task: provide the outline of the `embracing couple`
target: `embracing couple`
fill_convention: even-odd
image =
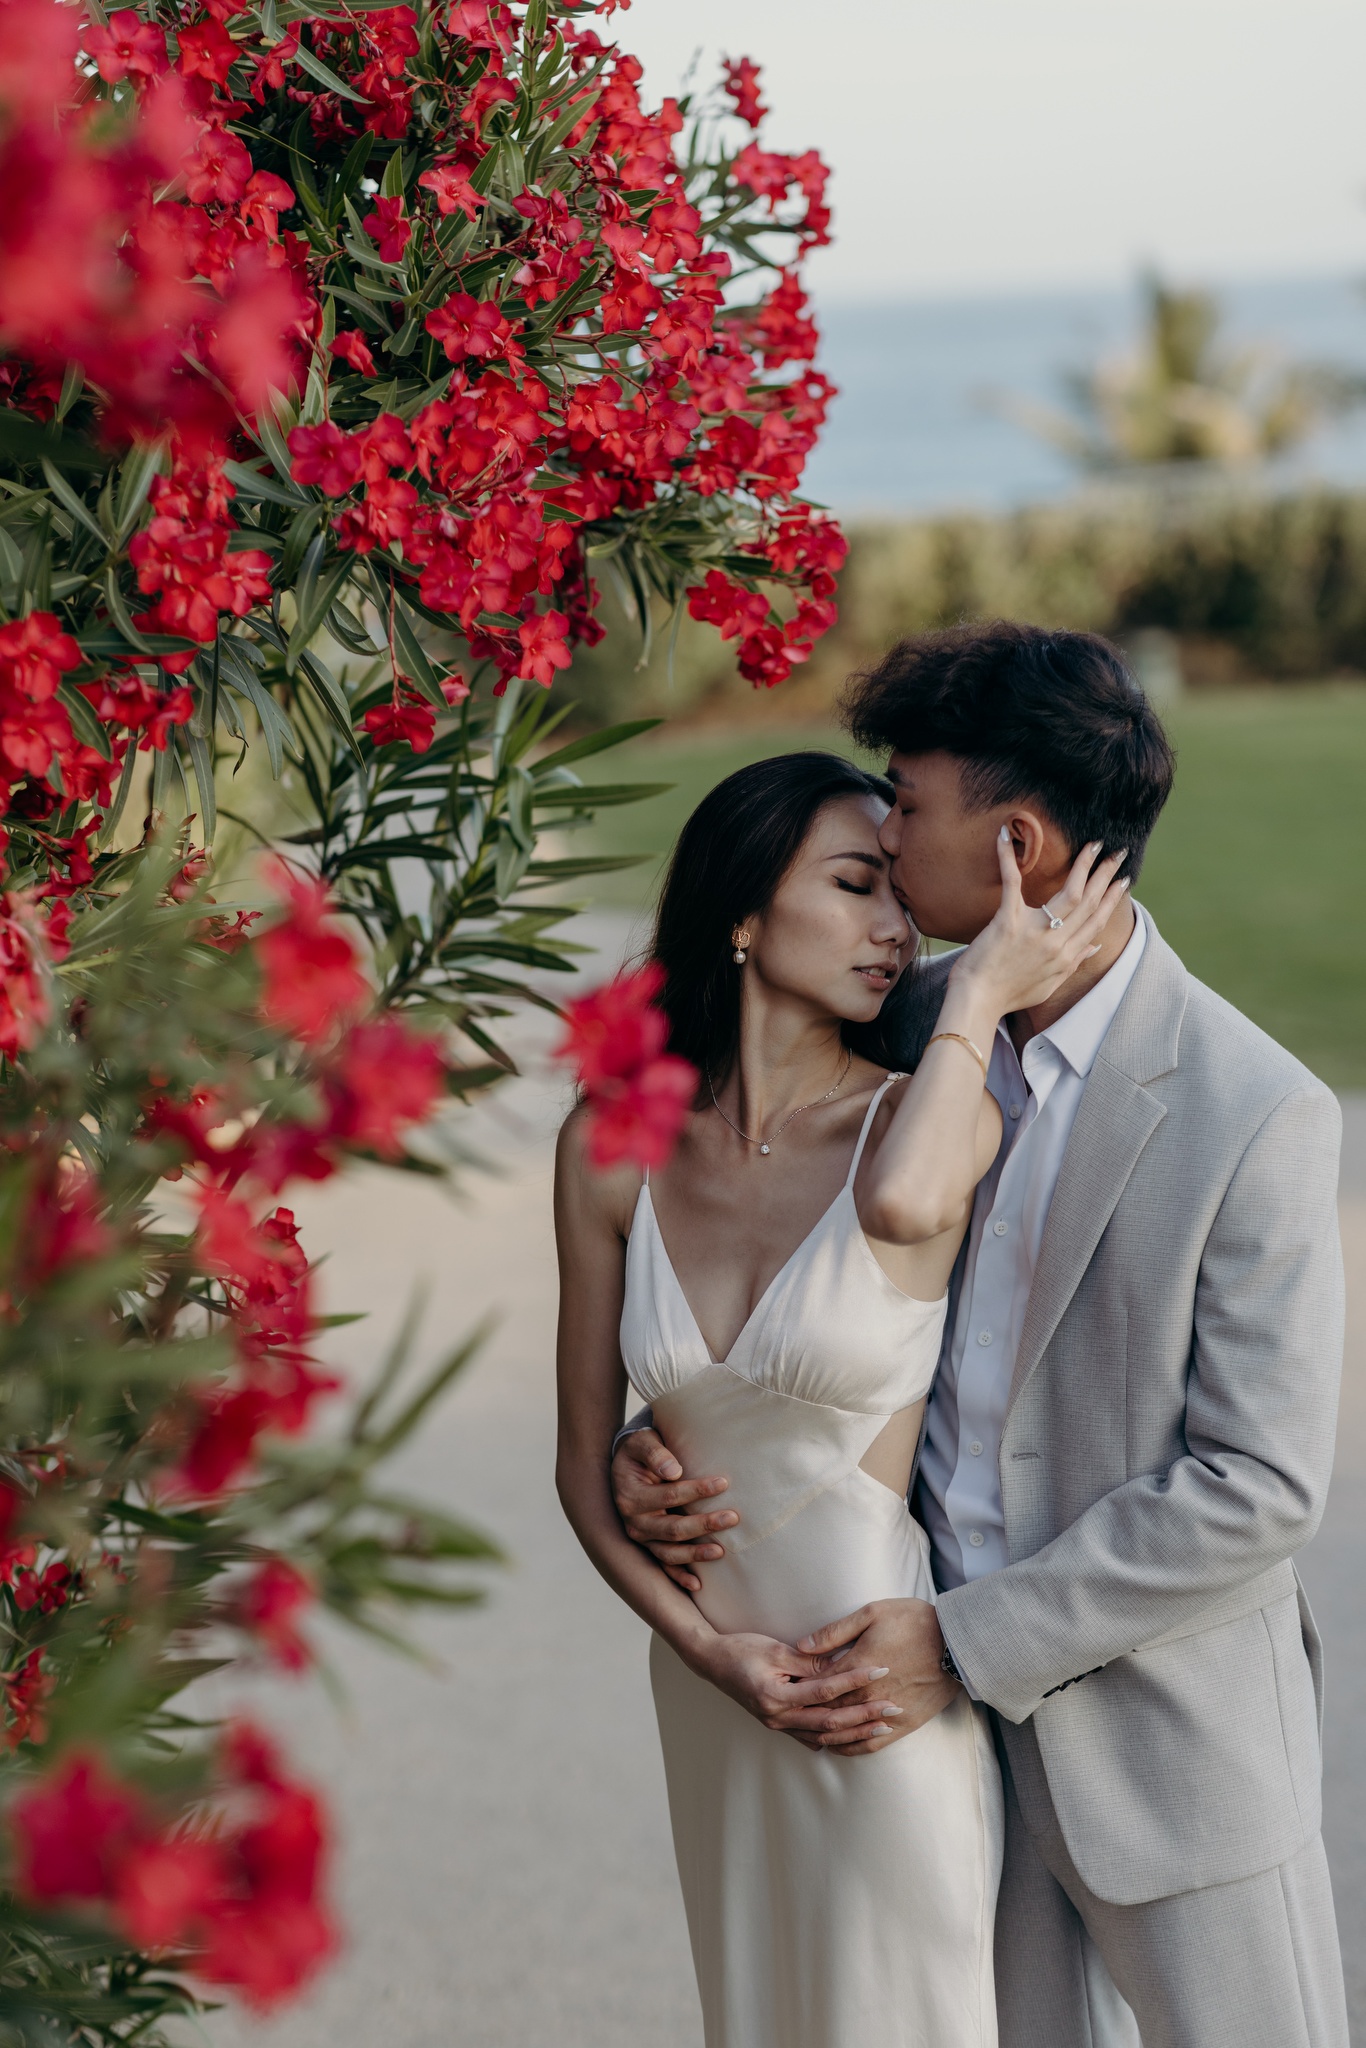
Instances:
[[[886,780],[819,752],[761,761],[713,789],[682,831],[653,936],[673,1048],[700,1069],[699,1097],[667,1169],[587,1171],[581,1110],[568,1118],[559,1150],[561,1498],[598,1570],[653,1629],[652,1678],[708,2048],[1243,2048],[1347,2048],[1343,1981],[1320,1827],[1320,1652],[1291,1556],[1315,1532],[1329,1480],[1342,1345],[1342,1284],[1335,1209],[1339,1111],[1313,1075],[1187,973],[1129,892],[1174,769],[1161,727],[1116,650],[1096,637],[999,623],[903,643],[851,689],[852,734],[889,757]],[[620,1432],[627,1378],[650,1409]],[[959,948],[919,959],[919,934]]]

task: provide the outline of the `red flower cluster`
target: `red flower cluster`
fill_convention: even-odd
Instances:
[[[312,1793],[285,1777],[270,1742],[251,1727],[230,1730],[219,1757],[223,1804],[214,1821],[194,1829],[166,1827],[153,1803],[136,1787],[115,1777],[95,1753],[71,1752],[47,1779],[20,1794],[11,1808],[20,1889],[29,1900],[49,1904],[101,1904],[125,1937],[144,1949],[182,1952],[186,1966],[208,1983],[237,1987],[249,2001],[264,2010],[299,1988],[337,1947],[336,1929],[320,1895],[327,1846],[320,1803]]]
[[[605,1168],[626,1158],[654,1169],[665,1165],[693,1104],[699,1076],[689,1062],[664,1052],[668,1031],[667,1018],[652,1002],[663,983],[662,971],[653,963],[636,972],[621,974],[603,988],[564,1006],[567,1034],[554,1056],[573,1065],[589,1106],[589,1156],[596,1167]]]
[[[68,363],[80,364],[122,422],[158,435],[170,421],[198,431],[232,425],[232,411],[213,384],[188,367],[187,354],[212,367],[239,405],[253,413],[272,384],[285,389],[292,380],[301,324],[313,319],[313,299],[297,273],[300,254],[280,244],[275,216],[294,199],[283,179],[253,170],[248,150],[225,124],[244,109],[223,91],[238,48],[215,16],[179,30],[179,57],[172,71],[165,30],[127,8],[82,29],[79,10],[40,0],[0,0],[0,176],[7,198],[0,230],[0,337],[27,362],[61,376]],[[136,105],[111,127],[75,63],[82,46],[107,82],[131,81]]]
[[[199,1498],[219,1495],[242,1475],[267,1429],[295,1434],[307,1424],[313,1402],[337,1383],[317,1370],[308,1348],[316,1326],[308,1265],[291,1210],[279,1207],[258,1222],[260,1199],[297,1178],[326,1179],[347,1152],[399,1158],[404,1132],[425,1120],[444,1090],[446,1063],[438,1045],[394,1014],[362,1019],[374,998],[354,945],[334,914],[324,885],[278,867],[275,879],[284,899],[283,914],[249,945],[261,968],[261,1014],[309,1050],[308,1073],[324,1108],[320,1123],[263,1117],[229,1135],[224,1128],[239,1119],[228,1095],[204,1091],[187,1103],[158,1098],[147,1111],[148,1135],[171,1142],[196,1182],[199,1259],[219,1281],[240,1364],[231,1381],[198,1391],[188,1440],[172,1488]]]
[[[202,643],[214,640],[222,614],[240,618],[270,597],[270,556],[262,550],[228,550],[234,527],[228,511],[236,490],[224,473],[222,453],[210,444],[191,457],[183,443],[175,446],[171,476],[154,478],[149,495],[154,513],[148,525],[132,537],[128,550],[141,591],[156,598],[153,607],[134,621],[142,630],[180,635]],[[165,722],[181,722],[190,715],[192,701],[187,690],[175,717],[163,710],[160,731],[154,722],[141,745],[165,745]],[[193,652],[162,659],[163,668],[182,671],[193,658]],[[100,716],[119,717],[120,711],[99,700]],[[122,722],[136,727],[141,722],[123,706]]]
[[[313,1662],[313,1652],[298,1628],[299,1615],[313,1603],[313,1586],[305,1575],[283,1558],[273,1557],[261,1564],[245,1583],[231,1609],[231,1619],[260,1642],[272,1660],[291,1672],[301,1672]]]

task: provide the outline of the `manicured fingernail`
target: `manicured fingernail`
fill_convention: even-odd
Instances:
[[[999,836],[1001,843],[1006,843],[1010,840],[1010,835],[1008,827],[1003,825],[1000,830]]]
[[[810,1653],[814,1650],[814,1638],[808,1636],[800,1639],[796,1646],[801,1651]]]
[[[904,1711],[899,1706],[891,1705],[884,1705],[880,1710],[881,1717],[889,1719],[900,1717]]]
[[[870,1681],[878,1680],[882,1677],[890,1674],[890,1667],[878,1667],[870,1670],[868,1676]]]
[[[1126,876],[1120,878],[1119,885],[1122,889],[1126,889],[1131,886],[1130,878]]]

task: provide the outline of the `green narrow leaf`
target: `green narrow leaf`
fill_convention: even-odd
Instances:
[[[262,406],[256,418],[256,437],[283,481],[297,490],[298,486],[293,484],[292,471],[292,459],[284,436],[267,406]]]
[[[199,795],[202,826],[202,842],[205,847],[211,847],[216,835],[217,812],[212,747],[212,742],[187,730],[182,736],[188,749]]]
[[[255,500],[264,500],[296,509],[314,502],[303,488],[291,482],[284,484],[253,469],[229,460],[224,465],[224,472],[242,495]]]
[[[363,95],[355,90],[319,58],[302,41],[294,54],[302,69],[328,90],[351,102],[361,105],[367,104]]]
[[[77,735],[83,743],[96,749],[107,759],[111,759],[108,730],[96,716],[90,703],[73,684],[65,680],[59,685],[58,695],[66,710]]]
[[[84,373],[80,363],[71,362],[67,365],[59,398],[54,417],[59,422],[63,420],[76,402],[84,388]]]
[[[105,575],[104,590],[111,614],[118,629],[128,643],[141,652],[148,655],[153,653],[153,645],[134,625],[119,588],[116,569],[111,565]]]
[[[104,547],[108,546],[110,537],[103,532],[92,514],[79,496],[46,456],[41,465],[44,475],[53,494],[70,514],[87,528]]]
[[[162,452],[161,443],[136,444],[121,467],[114,507],[115,543],[121,548],[133,530],[159,468]]]
[[[396,650],[402,657],[404,668],[426,697],[444,714],[449,708],[442,693],[438,676],[418,639],[401,598],[394,605],[393,619]]]
[[[582,737],[537,760],[532,771],[538,777],[547,771],[596,754],[622,744],[665,723],[661,718],[648,718],[621,723]]]

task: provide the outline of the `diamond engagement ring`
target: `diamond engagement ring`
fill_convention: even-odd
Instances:
[[[1055,931],[1063,927],[1064,920],[1051,912],[1045,910],[1045,913],[1048,918],[1049,926],[1051,930]]]

